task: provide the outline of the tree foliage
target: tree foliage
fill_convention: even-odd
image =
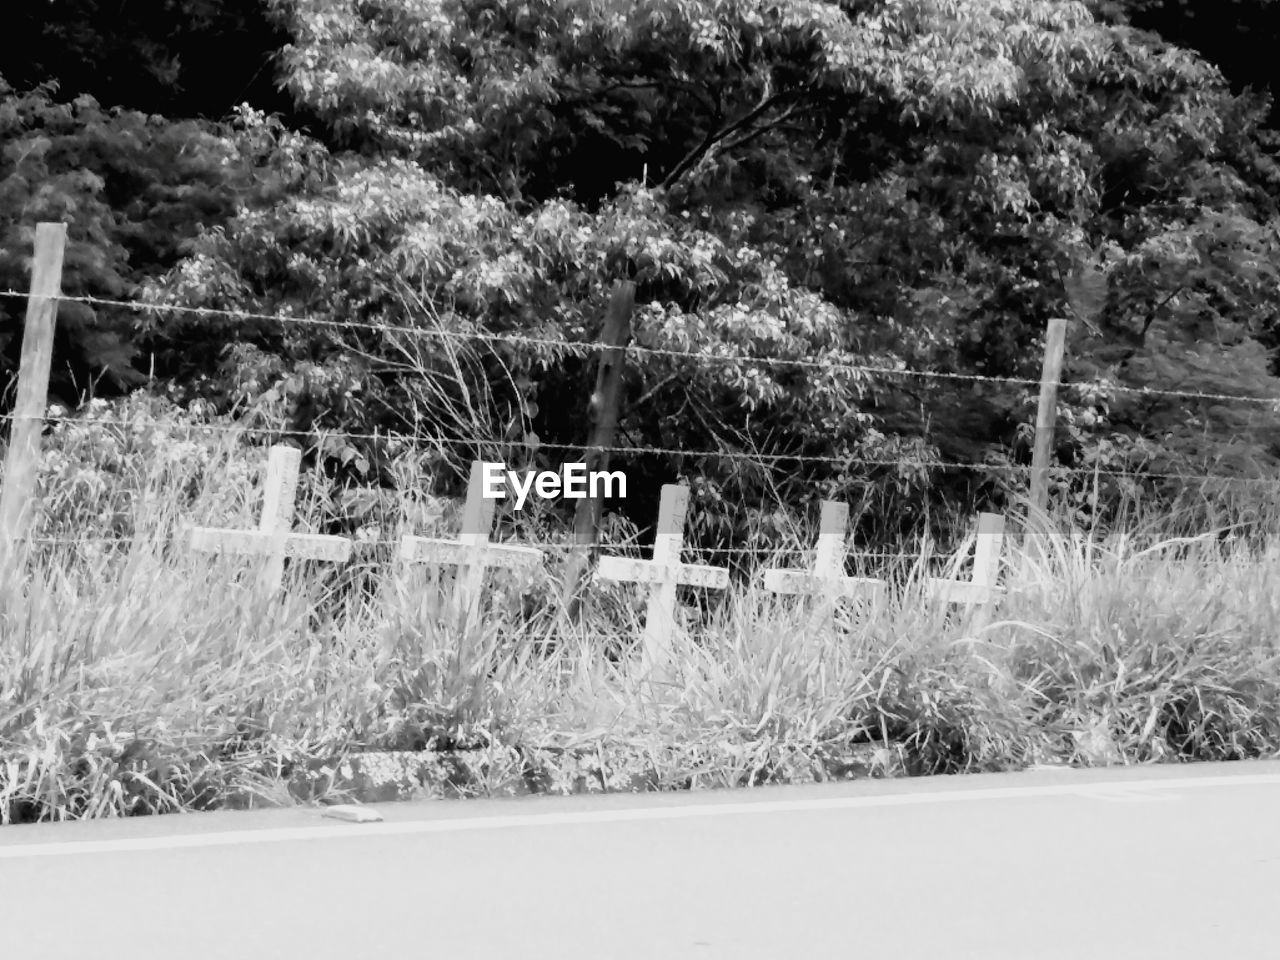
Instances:
[[[1197,52],[1207,60],[1219,66],[1237,91],[1249,89],[1268,94],[1272,102],[1268,125],[1273,128],[1280,117],[1274,102],[1280,89],[1273,63],[1275,49],[1280,41],[1280,5],[1273,0],[1094,0],[1094,5],[1101,16],[1156,33],[1165,41]]]
[[[244,194],[235,216],[191,238],[180,264],[145,286],[149,297],[174,304],[313,318],[321,324],[183,320],[158,312],[138,334],[219,362],[199,390],[307,428],[398,429],[437,437],[456,459],[475,438],[524,444],[513,454],[554,464],[585,438],[579,416],[590,386],[589,353],[613,281],[637,282],[636,355],[622,429],[626,444],[689,451],[685,456],[632,457],[625,465],[650,481],[691,473],[707,499],[759,504],[761,515],[733,520],[760,529],[776,500],[830,494],[875,499],[874,517],[897,522],[933,498],[971,503],[1014,478],[1004,467],[1024,459],[1033,404],[1027,387],[1001,379],[1038,377],[1041,334],[1051,316],[1073,317],[1064,412],[1059,457],[1069,465],[1166,471],[1274,472],[1276,448],[1262,406],[1164,398],[1125,388],[1275,396],[1277,177],[1263,101],[1234,93],[1217,67],[1124,22],[1128,12],[1061,0],[360,0],[268,0],[272,16],[291,41],[281,50],[282,79],[301,112],[323,125],[314,139],[250,110],[224,142],[261,188]],[[886,373],[900,367],[989,378],[959,382]],[[342,461],[377,464],[377,449],[343,450]],[[717,451],[756,456],[751,466],[705,454]],[[976,471],[937,468],[952,460],[985,465]],[[509,334],[538,338],[534,347],[501,342]],[[473,333],[499,338],[464,346]]]
[[[121,108],[105,110],[88,94],[62,101],[48,85],[20,94],[0,81],[0,287],[23,291],[36,222],[61,220],[69,225],[62,289],[68,295],[127,300],[138,293],[142,278],[163,274],[181,261],[204,226],[232,217],[247,194],[248,178],[236,147],[213,125],[197,121],[176,121]],[[123,310],[68,301],[60,306],[57,325],[58,357],[52,388],[55,395],[67,400],[89,391],[95,380],[109,392],[142,383],[153,345],[136,336],[136,314]],[[23,302],[5,298],[0,301],[0,369],[10,373],[17,368]]]

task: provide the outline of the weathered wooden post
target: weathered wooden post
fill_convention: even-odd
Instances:
[[[535,567],[542,562],[543,552],[535,548],[491,543],[490,538],[496,511],[496,501],[484,495],[484,462],[474,461],[471,468],[461,530],[457,540],[432,539],[408,535],[402,536],[398,558],[405,563],[423,563],[431,565],[455,565],[459,567],[459,584],[465,608],[469,611],[477,608],[487,567],[525,569]]]
[[[67,227],[62,223],[39,223],[36,230],[30,289],[26,312],[16,400],[0,486],[0,569],[6,565],[18,541],[26,537],[35,511],[35,489],[40,455],[41,437],[47,402],[58,297],[61,293],[61,280]]]
[[[768,591],[785,594],[815,596],[821,599],[823,611],[830,613],[836,600],[864,597],[874,600],[882,599],[887,588],[883,580],[845,576],[844,567],[847,545],[849,508],[847,504],[833,501],[824,501],[821,506],[819,533],[814,564],[809,571],[797,570],[771,569],[764,572],[764,585]]]
[[[1066,328],[1068,321],[1064,318],[1050,319],[1046,339],[1035,431],[1030,486],[1030,499],[1037,509],[1044,511],[1048,509],[1048,472],[1052,456],[1057,407],[1057,397],[1064,361]]]
[[[281,587],[285,557],[341,562],[349,558],[352,548],[351,539],[330,535],[291,533],[301,454],[297,448],[277,444],[270,449],[263,507],[257,531],[204,528],[189,528],[190,547],[197,552],[224,553],[265,557],[266,561],[259,577],[259,590],[267,597],[273,597]]]
[[[643,583],[653,585],[649,598],[642,641],[642,656],[645,673],[661,673],[671,662],[678,586],[682,584],[723,590],[729,586],[728,569],[682,563],[680,558],[684,543],[684,529],[690,493],[688,486],[669,484],[662,487],[657,528],[652,560],[645,560],[602,556],[595,574],[597,580]]]
[[[635,283],[623,280],[614,287],[601,337],[605,347],[599,359],[595,388],[587,408],[593,429],[584,456],[588,476],[608,469],[610,448],[614,444],[620,413],[626,346],[630,338],[630,316],[634,307]],[[602,510],[601,498],[593,495],[578,501],[575,507],[574,526],[574,546],[566,565],[563,584],[563,599],[568,615],[576,620],[580,609],[582,588],[587,570],[597,547]]]

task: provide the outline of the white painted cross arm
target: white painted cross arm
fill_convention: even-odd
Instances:
[[[793,595],[811,595],[826,599],[867,597],[880,598],[887,587],[884,581],[878,579],[851,577],[844,575],[843,565],[847,547],[848,505],[843,503],[824,501],[821,508],[819,537],[814,565],[811,570],[770,569],[764,572],[764,587],[771,592]]]
[[[821,576],[812,571],[781,569],[771,569],[764,572],[764,586],[768,591],[788,595],[809,595],[821,598],[852,599],[863,597],[872,598],[882,595],[886,587],[885,582],[879,579],[842,576],[837,578]]]
[[[486,567],[499,567],[525,569],[537,566],[543,559],[543,552],[536,548],[485,542],[476,543],[463,540],[448,540],[404,535],[401,540],[399,556],[403,561],[443,565],[465,565],[476,564]]]
[[[991,602],[1004,592],[997,586],[1003,541],[1004,517],[998,514],[982,513],[979,518],[974,557],[973,577],[969,582],[937,578],[932,578],[926,583],[929,598],[949,603],[969,605],[983,605]]]
[[[618,557],[601,557],[595,575],[599,580],[630,582],[645,584],[673,584],[718,589],[728,588],[730,575],[726,569],[702,565]]]

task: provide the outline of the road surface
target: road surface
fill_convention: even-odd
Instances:
[[[0,956],[14,960],[101,958],[373,960],[380,958],[615,960],[850,958],[958,960],[1280,958],[1280,762],[959,777],[689,794],[390,804],[375,807],[385,820],[371,824],[337,823],[311,808],[0,828]]]

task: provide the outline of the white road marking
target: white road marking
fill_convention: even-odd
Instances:
[[[707,818],[731,816],[891,807],[942,805],[955,803],[1077,795],[1095,786],[1099,794],[1112,786],[1121,792],[1187,790],[1268,785],[1280,785],[1280,774],[1247,775],[1158,779],[1089,784],[1062,783],[1043,786],[984,788],[813,799],[650,806],[627,809],[507,815],[375,823],[360,825],[327,825],[104,840],[3,845],[4,835],[0,828],[0,860],[123,852],[184,849],[309,840],[386,837],[519,828]]]

